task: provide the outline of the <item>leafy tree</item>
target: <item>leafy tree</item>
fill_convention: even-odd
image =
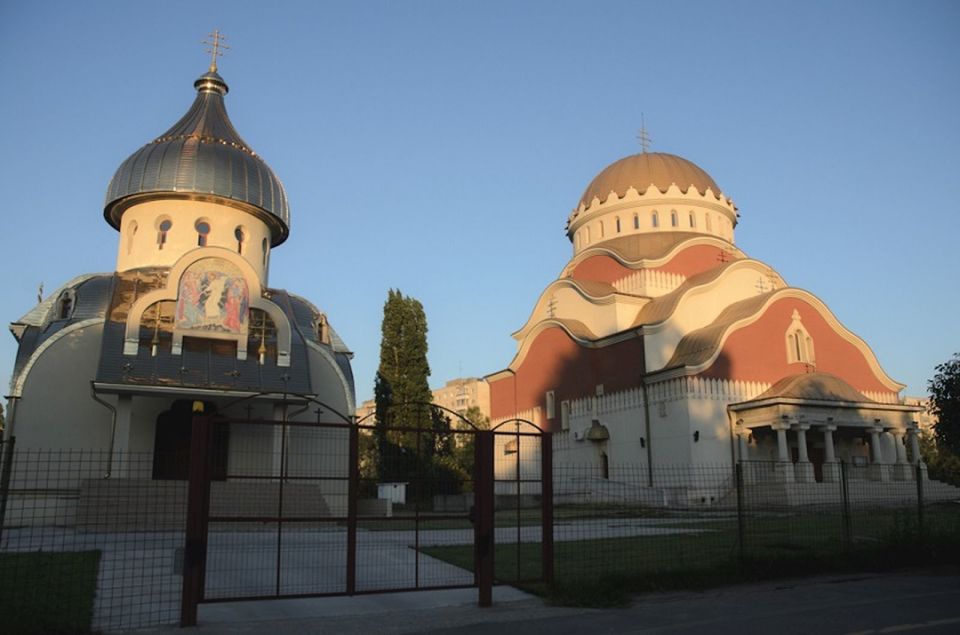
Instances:
[[[960,353],[955,353],[950,360],[937,366],[936,373],[932,379],[928,381],[928,388],[930,395],[930,412],[938,418],[934,430],[935,438],[939,449],[947,451],[954,455],[960,455]]]

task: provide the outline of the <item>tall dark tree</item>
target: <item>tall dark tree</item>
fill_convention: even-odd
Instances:
[[[427,325],[422,303],[411,297],[406,297],[398,290],[390,289],[384,307],[380,360],[375,382],[377,429],[378,472],[381,480],[401,480],[409,477],[412,471],[423,470],[422,461],[429,462],[433,454],[433,442],[432,435],[413,432],[405,433],[404,429],[429,429],[433,426],[432,409],[427,405],[432,397],[428,382],[430,371],[427,359]]]
[[[955,455],[960,455],[960,353],[955,353],[952,358],[936,367],[936,373],[932,379],[928,381],[928,388],[930,396],[930,412],[938,418],[935,427],[935,438],[940,449],[946,450]]]

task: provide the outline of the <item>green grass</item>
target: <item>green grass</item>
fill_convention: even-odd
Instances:
[[[841,514],[825,512],[773,513],[745,515],[741,536],[736,516],[715,516],[703,522],[688,521],[656,523],[650,526],[697,529],[698,533],[590,539],[554,543],[555,580],[551,586],[536,581],[542,577],[541,544],[497,544],[495,552],[495,576],[499,581],[513,584],[544,597],[550,602],[570,606],[619,606],[628,602],[630,593],[676,589],[702,589],[740,582],[841,571],[886,569],[932,563],[960,563],[960,506],[949,504],[926,508],[922,535],[916,508],[854,508],[849,517],[849,531]],[[424,549],[427,554],[472,571],[473,565],[473,546],[443,546]]]
[[[79,552],[36,552],[0,554],[0,624],[5,635],[30,635],[81,634],[90,632],[100,555],[100,551]]]

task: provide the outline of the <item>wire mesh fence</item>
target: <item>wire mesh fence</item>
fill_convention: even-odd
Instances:
[[[501,582],[526,584],[553,576],[561,584],[624,576],[662,586],[672,578],[745,570],[775,575],[777,569],[811,569],[848,558],[896,562],[912,550],[950,549],[960,535],[960,473],[931,479],[921,465],[819,465],[814,472],[788,463],[745,462],[735,466],[552,465],[542,434],[505,429],[493,435],[491,520],[495,542],[494,575]],[[233,447],[226,465],[211,480],[204,600],[374,592],[405,589],[477,585],[476,494],[476,431],[453,429],[415,439],[409,429],[367,426],[296,427],[291,425],[228,433]],[[154,453],[26,450],[3,445],[0,458],[0,615],[13,625],[22,606],[105,631],[177,622],[180,614],[188,482],[159,476],[187,473],[175,464],[186,456],[157,457]],[[377,434],[381,448],[393,446],[396,452],[373,452]],[[40,631],[70,631],[51,622]]]

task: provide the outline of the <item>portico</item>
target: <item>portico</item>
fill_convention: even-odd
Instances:
[[[744,474],[753,482],[772,479],[786,483],[838,482],[841,462],[868,469],[857,471],[874,481],[913,480],[920,460],[915,406],[880,403],[869,399],[835,376],[824,373],[806,373],[785,378],[754,400],[728,405],[736,440],[736,457],[739,461],[767,463],[773,467],[747,469]]]

